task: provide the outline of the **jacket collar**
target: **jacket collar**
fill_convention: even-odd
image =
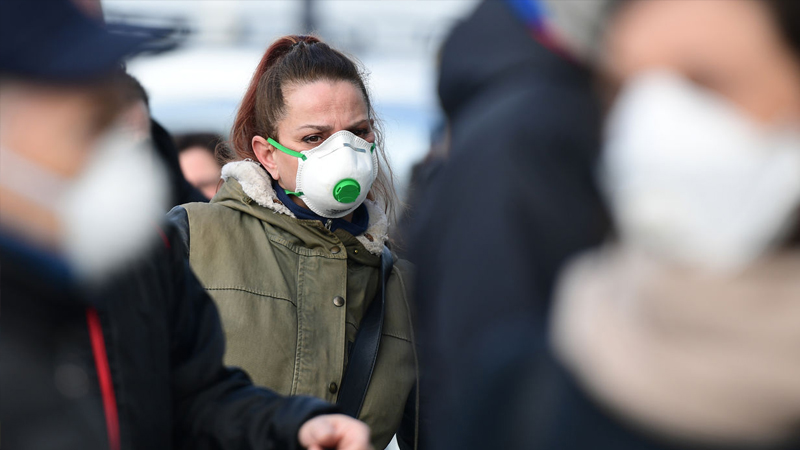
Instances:
[[[227,182],[231,178],[240,184],[245,195],[261,206],[275,213],[297,219],[298,217],[279,198],[272,185],[272,180],[264,169],[258,163],[246,160],[227,163],[222,170],[222,179]],[[366,231],[355,237],[365,248],[370,253],[374,255],[380,255],[388,237],[388,219],[385,213],[378,203],[369,199],[364,202],[369,219]]]

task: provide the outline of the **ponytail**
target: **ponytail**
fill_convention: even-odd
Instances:
[[[318,38],[311,36],[289,35],[276,40],[267,50],[257,67],[239,108],[232,128],[230,146],[233,151],[222,154],[218,149],[218,154],[228,162],[232,160],[256,159],[252,146],[252,138],[257,135],[262,136],[274,135],[274,130],[269,129],[271,124],[259,123],[258,118],[262,115],[257,113],[259,90],[259,86],[266,81],[269,70],[275,66],[277,62],[287,55],[297,45],[301,43],[308,45],[321,42]],[[283,86],[276,86],[280,89]]]

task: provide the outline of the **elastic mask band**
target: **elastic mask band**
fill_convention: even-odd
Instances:
[[[59,207],[62,194],[70,189],[73,180],[50,171],[39,166],[25,157],[7,148],[0,148],[0,167],[2,167],[0,179],[0,185],[38,205],[50,210],[55,210]]]
[[[271,138],[267,138],[267,141],[276,148],[285,153],[295,157],[299,158],[304,161],[308,158],[300,152],[295,151],[287,148]]]

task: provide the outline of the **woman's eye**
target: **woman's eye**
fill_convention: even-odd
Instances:
[[[316,135],[311,135],[313,136],[308,136],[304,138],[303,139],[304,142],[309,143],[317,143],[322,141],[321,137]]]
[[[357,129],[353,131],[353,134],[360,137],[366,136],[369,132],[369,130],[365,128],[363,129]]]

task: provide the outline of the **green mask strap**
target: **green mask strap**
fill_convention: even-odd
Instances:
[[[280,144],[272,138],[267,138],[268,143],[269,143],[279,150],[289,155],[299,158],[304,161],[308,158],[300,152],[295,151],[288,148]]]
[[[300,152],[297,152],[287,148],[271,138],[267,138],[267,141],[276,148],[285,153],[296,157],[301,159],[304,161],[308,158]],[[300,196],[305,195],[301,192],[296,192],[284,189],[284,190],[287,195],[291,195]]]

